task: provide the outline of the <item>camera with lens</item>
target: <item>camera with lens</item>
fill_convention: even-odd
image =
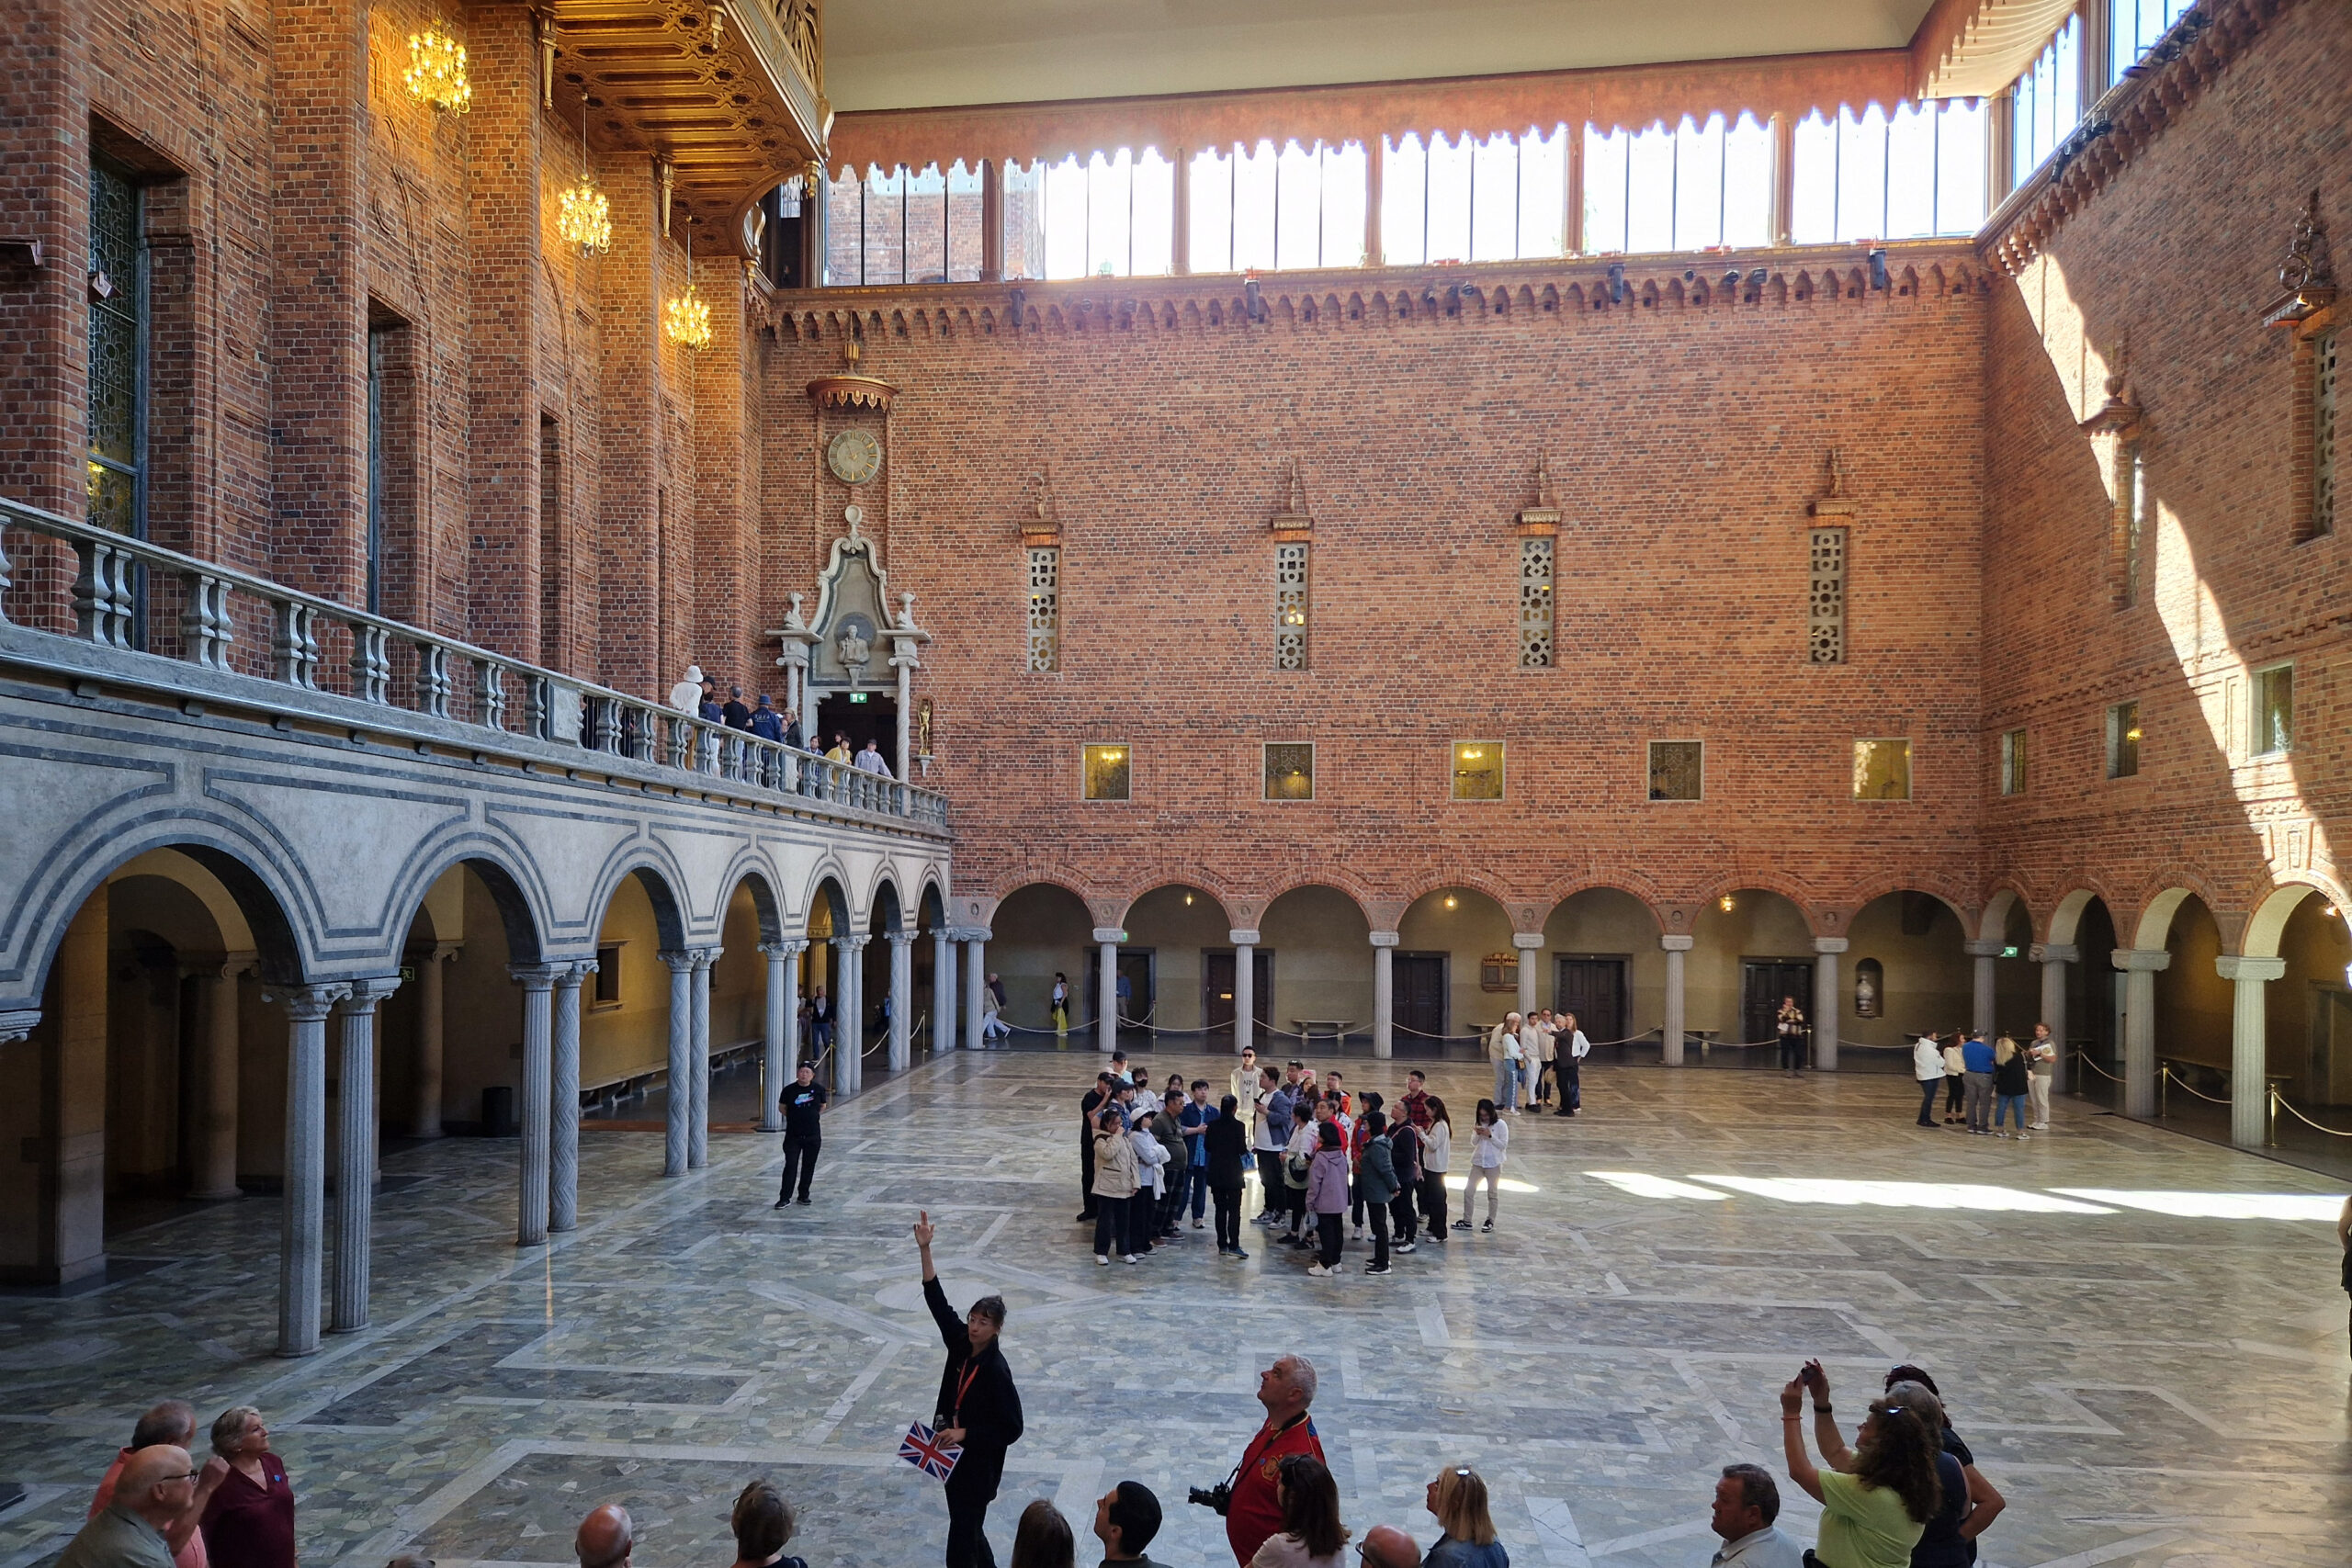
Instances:
[[[1230,1506],[1232,1493],[1229,1483],[1220,1482],[1212,1488],[1204,1489],[1195,1487],[1188,1489],[1188,1504],[1210,1507],[1220,1518],[1227,1516]]]

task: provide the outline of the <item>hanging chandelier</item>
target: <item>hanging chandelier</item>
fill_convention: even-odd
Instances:
[[[692,238],[688,235],[689,278],[683,291],[669,298],[663,309],[664,334],[671,342],[691,350],[699,351],[710,344],[713,335],[710,305],[700,296],[692,276]]]
[[[472,92],[467,71],[467,50],[435,22],[422,32],[409,35],[410,65],[402,79],[410,95],[437,109],[463,115],[469,107]]]
[[[602,255],[610,250],[613,235],[609,199],[594,182],[590,169],[586,141],[587,102],[583,92],[582,141],[582,166],[579,183],[560,192],[557,228],[563,240],[578,247],[583,256]]]

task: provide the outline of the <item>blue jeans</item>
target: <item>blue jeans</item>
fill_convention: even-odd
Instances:
[[[1516,1091],[1520,1080],[1519,1065],[1507,1059],[1495,1063],[1496,1071],[1494,1102],[1498,1109],[1507,1111],[1515,1109],[1517,1101]]]
[[[2018,1131],[2021,1133],[2026,1130],[2026,1095],[1996,1095],[1996,1104],[1993,1125],[1997,1129],[2003,1126],[2005,1116],[2014,1111]]]

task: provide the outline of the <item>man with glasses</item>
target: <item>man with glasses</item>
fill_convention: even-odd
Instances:
[[[172,1444],[158,1444],[136,1450],[122,1464],[111,1503],[83,1528],[59,1558],[57,1568],[173,1568],[174,1552],[164,1532],[187,1515],[193,1498],[198,1472],[187,1449]]]
[[[196,1431],[196,1415],[186,1401],[168,1400],[153,1406],[137,1422],[130,1440],[101,1480],[85,1517],[93,1520],[114,1502],[123,1470],[136,1452],[160,1444],[187,1449]],[[199,1525],[205,1507],[228,1469],[225,1463],[209,1464],[199,1475],[186,1512],[163,1529],[167,1541],[174,1548],[176,1568],[209,1568],[209,1553]]]

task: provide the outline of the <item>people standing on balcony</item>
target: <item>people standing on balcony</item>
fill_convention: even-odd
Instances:
[[[833,745],[824,754],[827,760],[844,766],[850,765],[853,760],[853,754],[850,749],[849,739],[845,731],[837,731]]]
[[[708,683],[698,665],[689,664],[681,681],[674,684],[670,693],[670,705],[689,714],[697,714]]]
[[[861,750],[856,753],[854,765],[859,771],[887,778],[893,776],[875,740],[869,739]]]
[[[797,711],[786,709],[784,714],[784,723],[780,739],[784,745],[797,750],[806,750],[808,747],[806,737]]]
[[[774,742],[781,742],[783,736],[782,718],[772,705],[770,696],[763,693],[759,694],[755,707],[751,715],[748,727],[752,733],[760,738]]]
[[[1776,1027],[1779,1047],[1779,1066],[1781,1072],[1792,1074],[1801,1071],[1804,1066],[1807,1022],[1805,1015],[1792,996],[1785,996],[1776,1016]]]
[[[747,731],[751,728],[752,710],[744,702],[742,689],[739,686],[730,686],[729,698],[721,705],[721,720],[728,728]]]

